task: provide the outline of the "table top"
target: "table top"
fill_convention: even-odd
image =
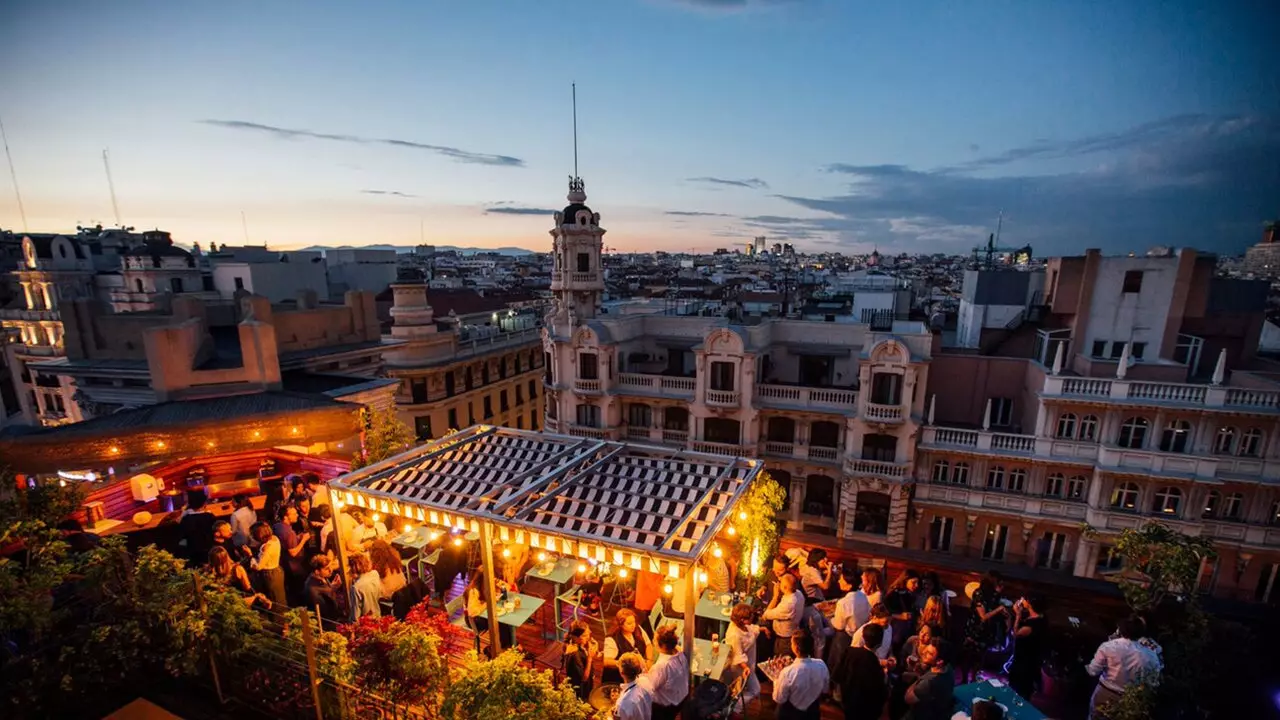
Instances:
[[[729,648],[721,643],[718,654],[713,655],[711,641],[699,638],[694,638],[694,656],[696,660],[697,670],[696,675],[712,678],[719,681],[729,654]]]
[[[727,623],[730,619],[729,614],[723,611],[732,608],[732,605],[724,605],[719,602],[720,597],[726,593],[717,593],[708,588],[701,594],[695,609],[695,616]]]
[[[957,711],[971,712],[974,698],[993,699],[1007,708],[1006,719],[1011,720],[1045,720],[1046,716],[1001,681],[997,681],[998,685],[993,685],[989,679],[985,681],[958,686],[954,689],[955,707]]]
[[[521,598],[521,606],[497,617],[499,623],[517,627],[529,621],[535,612],[545,604],[545,600],[536,596],[521,594],[508,594],[509,599],[516,597]]]
[[[621,690],[621,686],[617,684],[602,684],[591,691],[587,702],[595,709],[599,711],[607,711],[612,709]]]
[[[430,531],[423,527],[418,527],[406,533],[402,533],[398,535],[390,541],[392,544],[420,550],[426,546],[430,541]]]
[[[560,558],[549,573],[543,574],[540,567],[536,565],[526,572],[526,578],[532,578],[547,581],[557,585],[561,585],[573,579],[576,573],[576,564],[573,560],[566,558]]]

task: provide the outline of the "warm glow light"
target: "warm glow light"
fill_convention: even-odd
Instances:
[[[298,427],[294,427],[291,429],[291,433],[295,435],[299,434],[300,431]]]
[[[375,513],[372,515],[372,519],[375,523],[380,521],[381,516],[379,513]]]
[[[120,453],[120,448],[117,446],[112,445],[109,449],[110,454],[115,455]]]
[[[723,556],[723,552],[720,547],[717,545],[713,546],[712,553],[714,558],[720,558]]]
[[[206,442],[206,447],[211,449],[215,447],[216,443],[212,440]]]
[[[730,525],[727,528],[727,534],[731,537],[736,536],[736,530],[734,526]]]
[[[587,569],[587,565],[583,563],[580,563],[577,568],[577,572],[580,573],[585,573]]]
[[[625,568],[620,568],[618,572],[618,576],[623,579],[627,578],[629,573],[627,569]]]
[[[261,436],[261,432],[258,430],[254,430],[253,432],[253,436],[254,438],[258,438]]]
[[[157,448],[161,449],[165,449],[167,445],[165,441],[161,440],[162,441],[157,441],[156,446],[157,444]]]
[[[456,547],[460,547],[463,543],[462,539],[456,536],[453,540],[453,545]]]
[[[707,583],[708,579],[708,574],[704,571],[699,572],[697,577],[698,581],[703,584]]]
[[[511,557],[511,552],[509,548],[504,548],[502,551],[502,556],[503,558],[507,558]]]
[[[673,586],[669,583],[668,583],[663,586],[663,592],[668,595],[672,594],[673,590]]]
[[[539,552],[537,555],[537,562],[541,563],[545,562],[547,558],[546,552]]]
[[[403,527],[403,531],[404,533],[408,533],[413,530],[413,526],[409,524],[405,524]]]
[[[430,535],[430,541],[434,541],[438,539],[441,535],[442,534],[438,531],[433,531]]]
[[[744,521],[748,520],[747,519],[747,515],[744,511],[740,511],[738,515],[739,520]]]

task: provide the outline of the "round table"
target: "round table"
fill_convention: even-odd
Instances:
[[[599,711],[606,711],[613,708],[617,698],[621,691],[621,686],[617,684],[602,684],[591,691],[588,698],[588,704],[595,709]]]

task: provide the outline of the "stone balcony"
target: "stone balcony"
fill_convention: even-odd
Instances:
[[[736,408],[740,406],[741,400],[741,392],[737,391],[730,391],[706,389],[704,398],[705,402],[708,406],[732,408]]]
[[[921,445],[963,448],[1033,454],[1037,452],[1036,436],[1028,435],[931,426],[922,429]]]
[[[764,440],[762,443],[764,456],[800,460],[805,460],[840,465],[843,452],[842,448],[809,445],[787,442],[770,441]]]
[[[56,310],[42,309],[30,309],[9,308],[5,309],[0,309],[0,320],[29,321],[60,321],[60,312]]]
[[[945,483],[921,483],[916,486],[915,501],[925,503],[936,503],[948,506],[990,510],[1006,513],[1060,519],[1073,523],[1084,522],[1089,508],[1083,502],[1066,500],[1056,497],[997,491],[983,488]]]
[[[859,458],[847,457],[844,461],[844,471],[847,475],[902,479],[907,476],[909,468],[908,463],[900,463],[861,459]]]
[[[750,457],[754,455],[754,449],[749,446],[727,443],[714,442],[710,441],[691,440],[688,444],[688,449],[697,452],[736,457]]]
[[[601,380],[597,379],[586,379],[578,378],[574,380],[574,391],[578,393],[589,394],[599,394],[601,391]]]
[[[829,411],[852,414],[857,412],[858,392],[847,389],[802,387],[789,385],[759,384],[755,390],[756,404],[762,407],[789,410]]]
[[[612,389],[613,393],[626,394],[637,394],[646,396],[686,400],[693,400],[697,378],[690,377],[658,375],[634,373],[619,373]]]
[[[574,283],[584,283],[599,282],[599,275],[595,272],[570,272],[570,281]]]
[[[1141,404],[1214,408],[1236,408],[1276,412],[1280,412],[1280,389],[1274,390],[1221,386],[1078,377],[1048,376],[1045,380],[1042,394],[1047,397],[1105,399]]]
[[[610,439],[612,429],[608,428],[597,428],[572,424],[566,424],[567,434],[578,437],[602,440]]]
[[[875,403],[868,401],[865,406],[864,415],[865,419],[870,422],[887,423],[899,423],[903,422],[905,415],[904,409],[902,405],[891,405]]]

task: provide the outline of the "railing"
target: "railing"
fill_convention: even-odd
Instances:
[[[905,464],[900,464],[889,462],[858,459],[846,459],[845,466],[845,472],[849,474],[883,476],[897,478],[905,476],[907,468]]]
[[[808,452],[809,459],[821,461],[836,461],[840,454],[839,448],[816,446],[810,445]]]
[[[1044,394],[1048,396],[1064,396],[1107,398],[1118,400],[1132,400],[1159,403],[1194,405],[1209,407],[1245,407],[1249,408],[1280,409],[1280,390],[1271,390],[1182,383],[1171,383],[1128,380],[1050,376],[1045,379]]]
[[[937,427],[933,429],[934,444],[941,445],[949,445],[963,447],[977,447],[979,439],[979,432],[972,430],[957,429]]]
[[[740,403],[741,392],[737,391],[727,391],[707,389],[705,396],[705,400],[708,405],[713,405],[729,407],[737,407]]]
[[[828,388],[815,388],[781,385],[761,384],[756,386],[756,397],[760,398],[763,404],[770,405],[817,407],[828,407],[840,409],[856,409],[858,394],[853,390]]]
[[[1260,407],[1275,408],[1280,406],[1280,391],[1269,391],[1238,388],[1232,388],[1227,390],[1224,404],[1228,406],[1245,407]]]
[[[867,420],[886,422],[897,422],[903,420],[903,408],[899,405],[887,405],[867,402],[865,412]]]
[[[1204,402],[1207,388],[1203,386],[1145,382],[1130,382],[1128,386],[1127,397],[1134,399],[1150,399],[1171,402],[1185,402],[1199,404]]]
[[[650,428],[646,427],[628,426],[626,429],[626,434],[627,438],[632,440],[647,441],[650,439]]]
[[[686,444],[688,440],[688,430],[665,429],[664,427],[662,434],[663,443],[668,444],[680,445],[682,446]]]
[[[765,454],[784,457],[793,457],[795,453],[795,447],[794,443],[770,441],[765,441]]]
[[[598,379],[579,379],[574,380],[574,387],[577,392],[589,392],[598,393],[601,389],[601,381]]]
[[[599,278],[598,274],[594,272],[574,272],[569,275],[572,282],[596,282]]]
[[[1063,378],[1061,386],[1061,395],[1090,396],[1109,396],[1111,391],[1111,381],[1089,378]]]
[[[1035,452],[1035,437],[1028,435],[1019,435],[1003,433],[993,433],[991,447],[997,450],[1006,450],[1020,452]]]
[[[9,320],[50,321],[56,321],[60,319],[60,314],[58,310],[36,309],[14,309],[0,309],[0,319]]]
[[[616,387],[623,389],[634,389],[673,397],[692,398],[696,383],[696,378],[691,377],[671,376],[635,373],[620,373],[617,377]]]
[[[568,426],[568,433],[574,436],[602,440],[607,439],[608,434],[608,430],[604,428],[596,428],[573,424]]]
[[[747,454],[744,448],[740,445],[707,441],[692,441],[690,444],[690,449],[696,452],[729,456],[740,456]]]
[[[500,332],[489,336],[472,339],[459,339],[455,353],[450,362],[463,358],[490,353],[497,348],[515,345],[540,343],[541,335],[541,328],[535,327],[513,332]]]

